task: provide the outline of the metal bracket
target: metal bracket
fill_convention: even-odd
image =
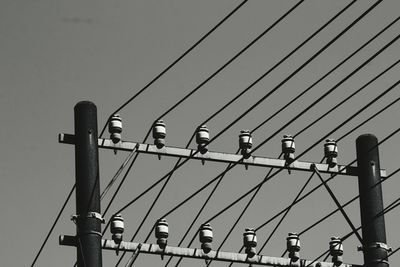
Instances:
[[[98,220],[102,223],[104,224],[105,222],[105,220],[100,213],[95,212],[91,211],[86,214],[85,218],[94,218]],[[73,215],[72,214],[71,219],[75,224],[76,222],[81,216],[78,213],[77,215]]]
[[[371,243],[366,247],[361,246],[357,247],[357,250],[360,251],[365,251],[366,249],[377,248],[381,248],[387,251],[387,252],[391,252],[392,250],[393,249],[386,244],[381,242],[373,242]]]

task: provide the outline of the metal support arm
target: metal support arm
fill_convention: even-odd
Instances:
[[[209,253],[205,254],[202,249],[194,248],[186,248],[167,246],[163,250],[156,244],[152,244],[128,242],[122,242],[119,246],[112,240],[102,239],[102,248],[108,250],[115,250],[119,249],[120,251],[137,252],[147,254],[153,254],[173,256],[218,261],[232,262],[256,265],[283,267],[300,267],[304,266],[313,267],[335,267],[334,263],[330,262],[322,262],[300,259],[296,261],[292,261],[289,258],[273,257],[261,255],[256,255],[250,259],[247,254],[218,251],[211,250]],[[59,241],[60,245],[72,246],[76,246],[76,240],[74,236],[65,236],[61,235]],[[343,263],[339,267],[362,267],[361,265],[347,264]]]
[[[98,138],[98,147],[107,149],[125,151],[130,151],[137,149],[138,153],[154,154],[155,155],[176,157],[189,158],[205,161],[209,161],[229,163],[234,163],[238,162],[242,165],[264,167],[269,167],[283,169],[297,170],[301,171],[314,172],[313,165],[315,165],[321,173],[338,174],[352,176],[358,176],[358,168],[353,166],[336,165],[335,167],[329,167],[329,164],[307,162],[295,161],[289,164],[284,160],[279,159],[255,156],[252,156],[239,162],[243,156],[241,155],[210,151],[204,154],[196,153],[197,149],[189,149],[165,146],[159,150],[155,145],[124,141],[115,144],[109,139]],[[59,134],[59,142],[66,144],[74,144],[75,140],[75,136],[70,134]],[[386,171],[381,168],[381,177],[386,177]]]

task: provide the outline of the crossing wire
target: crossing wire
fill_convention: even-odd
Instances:
[[[299,155],[293,160],[296,160],[302,156],[309,151],[326,138],[334,132],[366,109],[386,94],[395,88],[400,82],[399,80],[383,92],[362,108],[352,115],[347,119],[324,136]],[[280,169],[274,173],[269,177],[258,184],[242,195],[226,207],[206,221],[207,224],[223,213],[239,202],[245,197],[255,190],[267,181],[275,176],[284,169]],[[172,209],[163,216],[161,217],[165,217],[182,205],[187,201],[190,197],[183,201],[173,209]],[[301,197],[296,203],[305,198]]]
[[[375,219],[379,217],[384,215],[400,205],[400,197],[399,197],[391,203],[388,207],[384,208],[382,212],[377,214],[374,218]],[[362,228],[362,226],[359,226],[354,230],[343,236],[341,239],[342,242],[349,238],[350,237]],[[327,250],[315,259],[309,264],[306,267],[310,266],[321,258],[325,255],[328,254],[329,256],[329,250]],[[400,131],[400,127],[399,129],[396,131]],[[395,254],[397,251],[398,251],[396,248]],[[395,253],[393,253],[389,254],[392,255]]]
[[[73,192],[74,192],[76,186],[75,183],[69,192],[69,193],[61,208],[54,221],[42,244],[33,261],[31,265],[31,267],[33,267],[37,261],[43,249],[47,242],[59,219],[71,197]]]
[[[349,74],[352,75],[360,69],[361,69],[362,66],[364,66],[370,62],[373,58],[377,56],[377,54],[376,54],[362,64],[356,70]],[[347,76],[340,82],[335,86],[332,89],[336,88],[351,76]],[[391,44],[398,39],[399,36],[398,36],[395,38],[390,42],[387,44],[389,45]],[[384,46],[382,49],[377,52],[378,54],[388,47],[389,46]],[[366,84],[368,85],[373,81],[374,81],[378,78],[376,77],[380,77],[381,75],[376,76],[373,80]],[[384,73],[394,66],[396,64],[392,64],[392,66],[387,69],[382,73]],[[343,100],[342,102],[338,104],[338,106],[344,103]],[[328,114],[326,113],[322,116],[326,116]],[[365,87],[366,86],[362,87],[365,88]],[[354,96],[354,95],[355,94],[351,95]],[[331,111],[333,110],[332,108]],[[301,132],[303,132],[302,130]]]
[[[292,77],[308,64],[332,44],[366,15],[371,11],[379,4],[384,0],[378,0],[360,16],[349,25],[341,32],[309,59],[292,73],[292,74],[274,88],[273,91],[280,87]],[[246,115],[270,95],[272,91],[271,91],[265,95],[258,101],[249,108],[236,119],[227,126],[220,132],[210,140],[210,144],[213,141],[234,124]],[[119,209],[117,213],[120,213],[128,207],[138,199],[137,197],[131,201],[124,206],[120,209]],[[376,53],[375,57],[400,37],[399,35],[395,40],[393,40],[382,49]],[[310,109],[315,103],[311,106],[310,106],[300,114],[297,115],[294,119],[289,122],[289,124]],[[170,173],[176,170],[175,168],[161,178],[153,185],[157,184],[167,177]],[[178,168],[191,159],[187,158],[180,164],[176,167]],[[254,151],[257,149],[269,140],[267,140],[253,150]],[[193,155],[197,154],[199,151],[197,150]],[[235,165],[241,162],[242,161],[238,161]],[[370,61],[374,58],[370,58],[369,61]],[[367,64],[368,62],[364,63]]]
[[[160,78],[180,61],[202,42],[218,28],[243,6],[248,2],[248,0],[244,0],[237,6],[211,29],[196,42],[180,56],[156,76],[140,90],[134,95],[125,102],[119,107],[110,115],[100,133],[100,137],[103,135],[108,123],[112,116],[114,114],[120,111],[135,99],[149,87]]]
[[[269,236],[261,247],[260,252],[262,251],[276,230],[276,229],[280,224],[290,210],[296,203],[302,193],[304,186],[294,200],[291,205],[290,205],[267,221],[267,223],[272,221],[277,217],[283,213],[284,213],[280,220]],[[353,128],[345,134],[336,140],[338,142],[368,122],[399,101],[400,97],[399,97],[367,119]],[[327,219],[334,214],[340,210],[336,209],[309,227],[299,233],[299,236],[310,230],[317,225]],[[400,171],[400,168],[399,168],[387,177],[379,182],[375,186],[379,184],[388,179]],[[343,209],[345,207],[359,198],[359,195],[342,205]],[[283,257],[287,251],[286,249],[282,256]],[[257,229],[258,231],[261,227],[258,227]],[[263,224],[262,226],[263,227],[267,224]],[[242,247],[239,252],[241,253]],[[311,178],[313,176],[310,176],[310,180]],[[230,266],[233,264],[231,262]]]
[[[296,134],[293,136],[295,137],[302,133],[306,130],[308,129],[317,122],[319,121],[334,110],[336,109],[351,98],[353,97],[364,89],[369,85],[380,77],[399,63],[400,63],[400,60],[398,60],[382,72],[367,83],[359,89],[349,96],[336,105],[321,116],[306,127]],[[236,221],[231,229],[228,234],[232,232],[238,221],[243,215],[243,214],[247,209],[250,203],[254,198],[254,197],[259,191],[259,189],[257,189],[254,194],[253,196],[245,207],[243,212],[239,215],[239,219]],[[400,18],[400,17],[399,17],[391,23],[388,25],[394,25],[392,24]],[[224,241],[226,241],[227,237],[227,235],[222,243],[223,245]],[[265,179],[269,176],[270,172],[269,172],[266,177]],[[258,129],[260,128],[260,125],[255,128]],[[262,124],[266,122],[269,118],[267,120],[262,123]],[[385,27],[386,30],[389,27]],[[195,237],[191,239],[194,240]],[[379,32],[382,33],[382,31]]]
[[[359,89],[336,105],[317,119],[297,133],[293,136],[297,136],[302,133],[307,129],[308,129],[318,121],[340,106],[352,97],[353,97],[359,92],[365,88],[392,68],[400,62],[400,60],[398,60],[368,82]],[[228,237],[236,226],[238,222],[245,212],[254,198],[260,190],[261,186],[254,192],[252,198],[248,202],[236,221],[230,229],[217,250],[220,250],[222,246],[226,241]],[[291,205],[285,212],[285,213],[281,218],[277,225],[267,239],[259,251],[260,253],[270,239],[285,217],[288,213],[291,208]],[[299,198],[305,187],[304,185],[295,199],[294,202]],[[269,176],[273,168],[271,168],[269,172],[264,179],[268,179]],[[195,234],[191,241],[194,242]],[[313,176],[313,172],[309,179]],[[353,224],[350,222],[351,226]],[[244,248],[242,247],[240,251]],[[308,180],[306,184],[307,186]],[[361,241],[361,236],[360,239]]]
[[[215,72],[199,85],[183,98],[179,101],[173,106],[159,116],[158,119],[162,118],[170,112],[186,99],[192,94],[203,86],[214,77],[221,71],[253,45],[288,15],[296,9],[300,4],[304,2],[304,0],[297,2],[297,3],[270,26],[259,35],[240,51],[232,58]],[[225,108],[231,104],[241,96],[241,93],[237,96],[211,116],[212,117],[216,116],[219,113]],[[126,178],[125,176],[121,182],[115,194],[116,195],[121,187]],[[150,134],[152,128],[150,128],[145,137],[143,142],[145,142]],[[192,141],[194,134],[191,139]],[[179,163],[175,164],[178,165]],[[190,144],[191,140],[189,143]]]
[[[251,131],[252,133],[258,129],[282,111],[284,110],[311,89],[322,80],[338,68],[352,57],[369,44],[389,28],[397,22],[400,18],[399,16],[380,31],[360,47],[343,60],[337,65],[327,73],[290,101],[269,117],[266,120]],[[193,226],[195,222],[217,188],[224,176],[222,176],[214,187],[210,194],[190,225],[178,245],[179,247]],[[397,63],[396,63],[380,74],[382,75],[390,69]],[[166,267],[169,263],[172,258],[171,256],[170,258],[165,266]],[[195,236],[189,244],[189,247],[193,241]],[[238,150],[236,154],[240,151]],[[350,97],[356,95],[355,94]]]
[[[225,108],[232,103],[237,99],[243,94],[251,88],[263,78],[267,75],[283,62],[293,54],[317,34],[328,25],[342,13],[353,4],[356,2],[354,1],[349,4],[331,19],[320,28],[291,52],[271,68],[258,79],[254,82],[238,95],[219,110],[207,119],[203,124],[214,117]],[[167,180],[168,182],[170,178],[172,174],[168,176]],[[180,162],[180,160],[179,159],[175,166],[177,166]],[[147,217],[148,213],[145,217],[146,219]],[[193,135],[191,139],[195,136]],[[158,199],[158,195],[156,199]]]
[[[282,20],[299,6],[304,0],[301,0],[295,5],[290,9],[276,21],[262,33],[248,45],[237,54],[229,61],[226,63],[212,75],[203,82],[193,90],[187,95],[179,101],[172,107],[165,112],[161,116],[157,117],[160,118],[164,116],[175,108],[197,90],[210,80],[238,57],[249,48],[274,27]],[[220,112],[225,108],[231,104],[242,95],[240,94],[228,103],[222,108],[217,111],[217,113],[213,114],[210,119]],[[113,197],[111,202],[108,204],[107,209],[109,208],[111,204],[126,178],[126,176],[124,176],[119,185]],[[172,174],[172,171],[167,180],[164,184],[160,192],[153,203],[150,209],[151,210],[161,193],[165,186],[168,182]],[[144,140],[145,143],[152,129],[150,128]],[[193,135],[187,146],[189,145],[194,136]],[[133,165],[135,158],[131,165]],[[178,161],[175,166],[179,164]],[[144,217],[147,218],[148,214]],[[150,188],[152,188],[156,185],[154,185]],[[107,229],[109,222],[106,227]],[[145,223],[143,221],[141,224]],[[129,169],[127,172],[129,172],[130,168]]]
[[[302,69],[306,66],[314,59],[326,49],[339,38],[351,28],[359,21],[379,4],[383,1],[382,0],[378,0],[380,1],[377,1],[370,7],[360,16],[349,25],[329,42],[323,47],[315,54],[311,57],[290,75],[279,84],[271,91],[268,93],[245,112],[229,125],[221,132],[217,134],[214,138],[210,140],[210,142],[214,140],[226,130],[243,117],[258,105],[270,95],[279,88],[285,83],[289,80],[295,75]],[[176,167],[180,167],[190,159],[187,159],[184,161],[179,165]],[[124,209],[131,204],[128,203],[128,205],[124,206],[119,212],[123,209]],[[170,171],[173,172],[174,170]]]

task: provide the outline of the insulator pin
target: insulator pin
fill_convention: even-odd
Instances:
[[[120,244],[122,242],[124,230],[124,220],[121,215],[122,214],[115,214],[117,215],[113,215],[111,219],[110,230],[112,234],[112,238],[116,244]]]
[[[324,156],[325,156],[327,160],[327,164],[331,167],[333,167],[337,165],[337,162],[338,150],[336,141],[333,139],[327,139],[324,145]]]
[[[209,130],[206,125],[201,125],[203,126],[198,127],[196,133],[196,142],[198,145],[198,149],[202,155],[208,152],[208,144],[210,140],[210,137]]]
[[[111,118],[108,124],[108,129],[110,134],[110,138],[114,144],[115,144],[121,141],[122,125],[122,120],[119,114],[114,114]]]
[[[246,158],[248,158],[249,157],[251,153],[251,149],[253,144],[253,142],[251,134],[249,130],[241,130],[239,136],[239,147],[241,150],[241,154]]]
[[[153,128],[153,133],[154,143],[159,149],[165,146],[166,128],[166,126],[163,120],[159,120],[155,122]]]
[[[166,247],[167,243],[167,239],[169,235],[168,223],[167,222],[165,219],[159,219],[156,224],[155,231],[155,236],[157,239],[157,243],[161,249],[164,249]]]
[[[246,228],[245,231],[245,233],[243,233],[243,246],[245,247],[245,251],[247,255],[251,258],[255,256],[256,252],[255,246],[256,248],[257,244],[257,239],[254,228]]]
[[[201,247],[204,253],[206,253],[206,254],[210,252],[212,248],[213,235],[212,228],[209,223],[206,223],[201,225],[199,233],[199,239],[201,243]]]
[[[289,233],[287,239],[287,249],[289,253],[289,259],[290,257],[293,261],[297,261],[300,257],[299,250],[300,252],[300,242],[299,237],[297,233]]]

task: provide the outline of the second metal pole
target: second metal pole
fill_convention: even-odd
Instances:
[[[389,267],[387,259],[388,249],[386,242],[385,222],[383,214],[383,206],[382,189],[379,183],[381,179],[380,172],[380,166],[378,144],[377,138],[371,134],[366,134],[358,137],[356,141],[357,155],[357,159],[359,171],[359,182],[360,204],[362,231],[363,239],[364,243],[362,248],[364,255],[364,267]]]

